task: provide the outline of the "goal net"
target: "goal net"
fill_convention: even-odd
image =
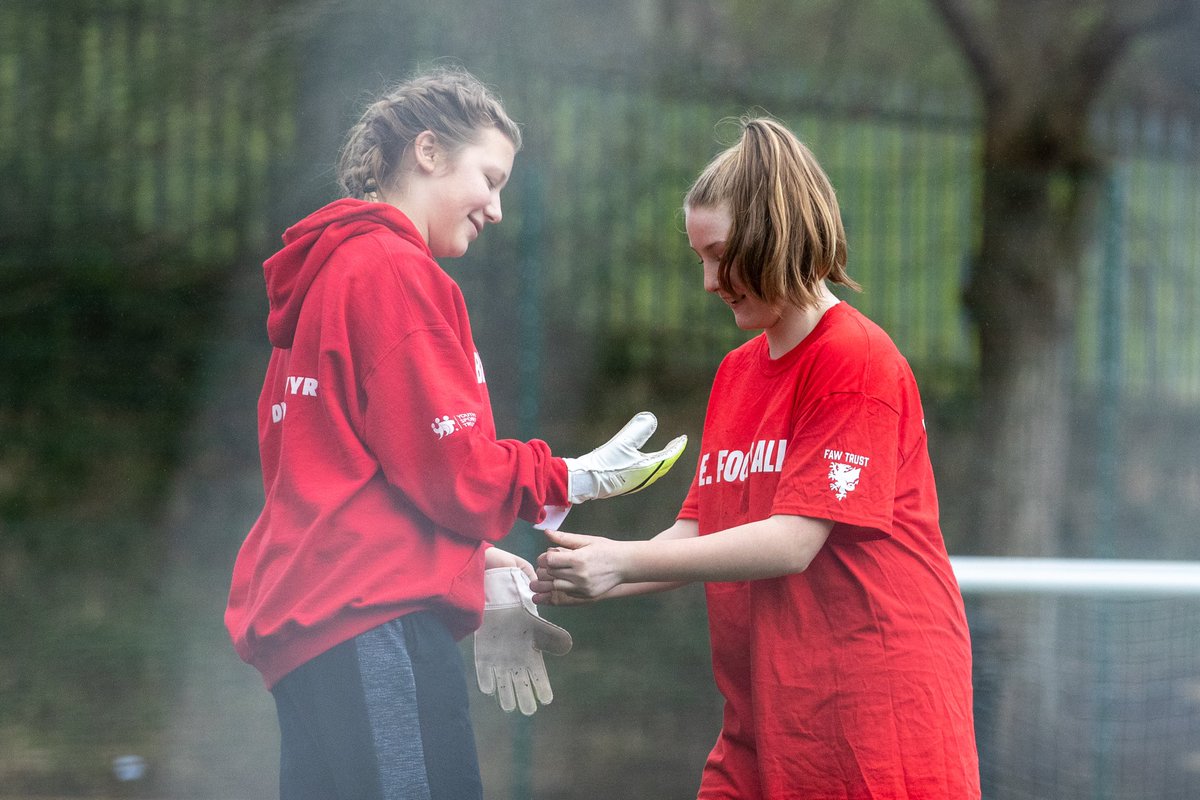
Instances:
[[[1124,560],[1039,559],[957,557],[952,559],[965,599],[973,638],[976,725],[984,800],[1195,800],[1200,797],[1200,563]]]

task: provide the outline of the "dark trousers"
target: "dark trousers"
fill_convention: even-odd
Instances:
[[[444,626],[430,613],[416,613],[392,621],[331,649],[285,676],[273,687],[281,733],[280,800],[482,800],[482,789],[462,660],[458,647]]]

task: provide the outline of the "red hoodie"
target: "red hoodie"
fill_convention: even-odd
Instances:
[[[268,687],[296,667],[336,645],[396,617],[419,610],[434,610],[459,639],[480,625],[483,602],[483,543],[502,539],[518,516],[536,523],[546,506],[567,504],[566,467],[542,441],[497,440],[486,384],[459,286],[439,267],[413,224],[393,206],[343,199],[319,210],[284,233],[285,247],[263,265],[270,307],[267,326],[273,349],[257,411],[266,504],[236,558],[225,622],[240,657],[260,670]]]

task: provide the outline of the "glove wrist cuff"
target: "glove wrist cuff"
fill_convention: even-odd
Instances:
[[[568,479],[568,499],[572,504],[576,504],[597,498],[599,489],[597,477],[591,470],[577,469],[572,470],[569,466]]]
[[[485,569],[484,579],[485,609],[490,609],[522,606],[525,595],[528,594],[529,602],[532,606],[532,591],[528,585],[528,579],[520,568],[513,567]]]

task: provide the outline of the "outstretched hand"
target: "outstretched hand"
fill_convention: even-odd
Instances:
[[[622,583],[621,558],[624,543],[605,538],[557,531],[546,531],[546,535],[555,546],[540,554],[537,565],[537,579],[531,583],[535,603],[560,606],[591,603]]]

